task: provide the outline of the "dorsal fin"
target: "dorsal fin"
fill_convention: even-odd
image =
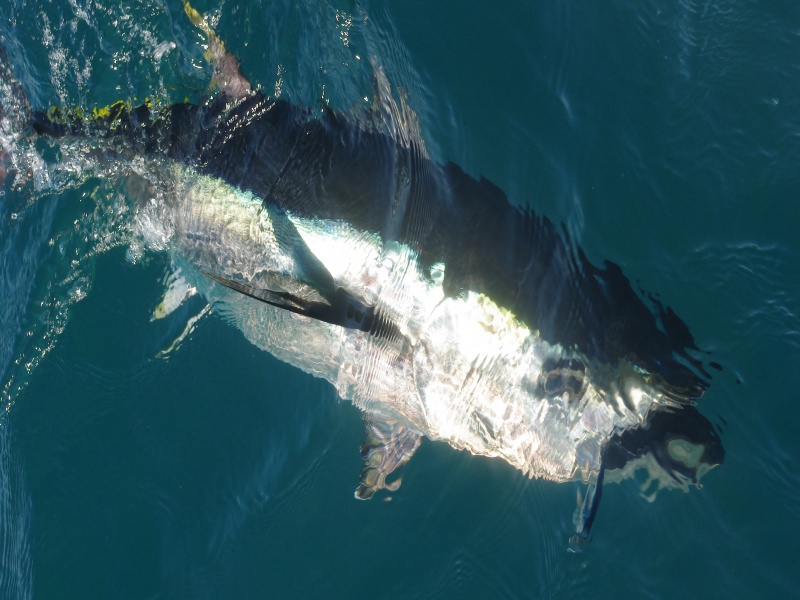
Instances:
[[[208,42],[205,58],[214,67],[214,76],[212,84],[217,86],[224,94],[232,99],[238,100],[254,94],[251,84],[241,72],[239,61],[225,48],[224,44],[199,12],[191,6],[188,0],[184,0],[183,6],[189,20],[206,35]]]

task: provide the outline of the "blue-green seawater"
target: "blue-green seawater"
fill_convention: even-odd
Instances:
[[[651,503],[640,492],[641,480],[606,486],[590,545],[578,555],[567,551],[579,485],[526,480],[507,465],[426,441],[403,472],[402,486],[387,502],[354,500],[360,465],[361,418],[355,407],[337,400],[333,388],[269,357],[218,316],[204,316],[176,347],[170,348],[203,301],[195,298],[167,320],[151,321],[170,263],[80,226],[109,193],[98,180],[42,189],[33,202],[10,187],[0,192],[0,550],[1,598],[783,598],[800,596],[796,534],[800,520],[800,401],[800,5],[795,1],[716,0],[573,2],[350,2],[197,0],[254,85],[300,104],[350,110],[372,98],[373,61],[414,111],[430,155],[493,181],[516,203],[561,223],[594,263],[618,262],[637,289],[649,291],[687,322],[704,358],[720,364],[697,408],[720,430],[727,458],[690,492],[664,491]],[[0,1],[0,38],[32,106],[100,106],[121,99],[200,97],[211,75],[202,58],[202,39],[174,0]]]

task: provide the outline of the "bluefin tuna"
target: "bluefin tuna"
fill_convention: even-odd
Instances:
[[[36,138],[58,148],[65,164],[124,181],[136,233],[150,251],[167,252],[181,277],[181,296],[198,290],[256,346],[333,386],[339,396],[363,410],[367,426],[358,498],[366,499],[382,489],[394,491],[400,483],[387,478],[410,458],[424,437],[476,455],[501,459],[527,476],[559,482],[583,481],[587,495],[578,509],[573,547],[579,547],[590,533],[606,471],[612,479],[642,464],[668,487],[689,487],[725,456],[716,432],[692,405],[708,386],[703,364],[691,354],[696,348],[685,323],[655,300],[636,294],[616,264],[598,268],[548,219],[514,207],[494,184],[432,159],[413,127],[413,113],[393,99],[388,80],[376,65],[373,108],[361,115],[324,108],[322,114],[257,92],[203,17],[186,4],[185,11],[206,36],[216,91],[200,104],[116,104],[99,110],[24,109],[2,116],[16,135],[0,153],[0,179],[59,168],[32,152],[24,160],[19,149]],[[13,81],[7,61],[2,61],[6,81]],[[18,84],[4,94],[23,96]]]

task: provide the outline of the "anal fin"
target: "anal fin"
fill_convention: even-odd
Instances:
[[[386,419],[367,423],[364,441],[361,448],[363,462],[360,477],[360,483],[355,492],[355,497],[364,500],[371,498],[377,491],[384,489],[394,493],[399,487],[402,480],[398,478],[391,482],[387,482],[387,477],[396,470],[408,462],[421,443],[421,435],[395,419]]]
[[[151,317],[151,321],[162,319],[168,316],[178,308],[189,298],[195,295],[197,292],[196,288],[183,277],[179,268],[170,273],[166,280],[167,287],[161,301],[155,309]]]

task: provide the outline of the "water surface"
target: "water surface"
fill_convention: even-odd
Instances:
[[[402,488],[387,501],[354,501],[362,427],[357,409],[337,401],[332,388],[266,355],[218,316],[206,316],[177,347],[165,352],[198,306],[189,304],[165,322],[149,320],[163,290],[167,260],[130,249],[113,218],[102,232],[80,228],[112,192],[92,178],[78,186],[42,188],[34,203],[10,189],[0,199],[0,368],[4,413],[0,422],[0,588],[2,597],[75,598],[430,597],[787,597],[797,594],[795,531],[800,500],[797,388],[800,353],[800,174],[800,11],[794,2],[717,2],[503,3],[489,6],[449,2],[214,2],[196,6],[206,12],[255,85],[299,104],[351,109],[372,96],[372,60],[418,116],[430,155],[493,181],[517,204],[562,223],[596,265],[608,259],[621,265],[636,289],[648,290],[689,324],[697,345],[722,366],[698,407],[721,430],[726,462],[706,476],[702,490],[660,493],[653,503],[642,497],[639,480],[607,486],[591,543],[582,555],[566,552],[579,485],[528,481],[505,465],[425,442],[405,470]],[[0,35],[33,106],[95,106],[153,95],[176,100],[200,97],[208,82],[201,42],[177,2],[0,2]]]

